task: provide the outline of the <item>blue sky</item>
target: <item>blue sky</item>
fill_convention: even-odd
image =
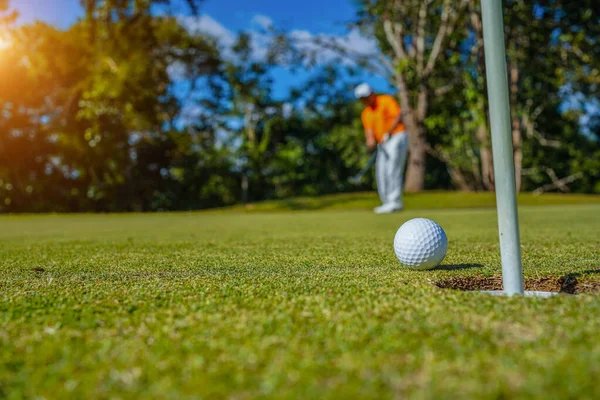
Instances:
[[[339,34],[344,32],[343,22],[351,19],[355,12],[350,0],[326,0],[327,5],[325,8],[323,0],[284,1],[280,0],[207,0],[204,7],[203,11],[230,29],[235,30],[247,28],[249,23],[255,15],[265,15],[272,19],[276,25],[285,29],[299,29],[308,30],[314,33],[335,33]]]
[[[222,35],[226,30],[228,36],[233,37],[238,31],[256,28],[258,18],[267,17],[278,27],[290,31],[305,31],[313,35],[324,34],[342,37],[348,33],[344,23],[354,18],[355,9],[351,0],[326,0],[328,6],[324,7],[324,0],[307,0],[290,2],[278,0],[206,0],[201,10],[202,14],[208,17],[206,27],[215,34]],[[20,15],[19,23],[30,23],[35,20],[40,20],[65,29],[83,15],[79,0],[11,0],[11,6],[17,9]],[[274,71],[275,83],[275,96],[281,98],[286,96],[290,87],[301,82],[308,73],[292,74],[282,69]],[[364,79],[371,83],[376,89],[389,92],[390,88],[383,79],[375,76],[365,75]],[[365,47],[367,43],[361,42],[357,46]],[[354,34],[353,39],[358,39]]]
[[[39,20],[53,24],[64,28],[75,22],[82,13],[80,6],[80,0],[9,0],[9,5],[20,13],[19,23],[29,23],[35,20]]]
[[[278,0],[206,0],[201,12],[207,14],[228,28],[234,31],[247,28],[253,17],[258,14],[269,16],[277,25],[287,29],[306,29],[314,32],[335,33],[343,33],[343,22],[353,17],[354,9],[350,0],[327,0],[327,7],[323,7],[323,0],[305,0],[298,2],[289,2]],[[21,15],[20,22],[26,23],[37,19],[64,27],[74,22],[82,13],[79,0],[11,0],[11,6],[17,9]]]

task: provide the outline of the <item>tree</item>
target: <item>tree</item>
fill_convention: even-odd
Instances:
[[[365,32],[372,32],[379,41],[384,63],[390,61],[407,126],[413,137],[407,176],[407,189],[422,189],[424,184],[425,157],[427,153],[444,163],[454,185],[463,190],[490,190],[494,189],[492,157],[486,112],[485,62],[483,54],[483,39],[479,3],[472,1],[432,1],[408,2],[381,0],[358,2],[358,19]],[[565,88],[584,97],[594,92],[598,84],[598,37],[599,13],[593,1],[575,5],[567,1],[550,1],[530,2],[511,0],[505,6],[505,22],[515,166],[518,190],[522,187],[522,176],[530,174],[534,166],[526,155],[538,154],[541,146],[549,162],[573,144],[584,145],[578,138],[570,134],[570,117],[560,110],[565,98]],[[551,121],[563,121],[558,126]]]
[[[514,157],[518,191],[523,185],[522,175],[525,168],[529,174],[533,171],[546,171],[547,178],[556,181],[554,167],[564,161],[563,157],[578,157],[572,152],[564,152],[569,148],[584,146],[579,129],[573,127],[572,115],[562,112],[561,107],[565,100],[565,87],[589,93],[594,79],[593,74],[588,74],[600,61],[595,44],[600,36],[600,13],[592,2],[579,3],[576,7],[569,1],[555,1],[532,3],[519,0],[514,0],[507,4],[506,19],[506,39],[511,102],[512,106]],[[545,158],[536,163],[534,157],[524,158],[525,152],[546,154]],[[569,171],[563,170],[566,175],[570,175]]]
[[[5,192],[3,209],[15,211],[34,210],[45,210],[53,203],[59,210],[68,206],[72,194],[80,189],[75,181],[76,172],[64,160],[72,155],[64,144],[65,133],[79,126],[76,116],[76,108],[71,89],[86,73],[89,52],[78,43],[75,32],[65,33],[44,24],[37,24],[11,30],[11,46],[0,62],[0,106],[3,111],[0,120],[0,175]],[[70,203],[77,210],[78,204]]]
[[[310,78],[292,91],[290,100],[296,107],[293,117],[296,122],[296,128],[285,137],[299,149],[295,169],[302,178],[297,183],[296,194],[308,194],[331,193],[356,189],[348,184],[348,178],[358,171],[366,162],[369,157],[364,141],[364,132],[361,121],[356,117],[360,112],[361,105],[352,97],[352,84],[348,80],[354,73],[353,69],[338,63],[333,63],[316,69]],[[373,179],[369,176],[360,188],[373,188]]]
[[[233,54],[232,58],[226,63],[223,77],[227,88],[226,93],[230,106],[226,113],[218,122],[235,136],[238,156],[237,163],[241,174],[242,202],[260,199],[268,189],[268,184],[265,179],[265,169],[268,164],[273,153],[273,138],[271,126],[273,122],[282,112],[282,104],[272,99],[272,79],[269,74],[272,64],[256,56],[252,43],[252,36],[246,33],[241,33],[232,48]]]
[[[425,184],[426,156],[429,143],[425,120],[428,116],[430,101],[433,96],[440,95],[451,82],[442,85],[435,79],[439,61],[448,58],[459,51],[458,47],[465,34],[464,30],[454,30],[463,22],[468,2],[464,0],[453,2],[449,0],[402,1],[394,0],[373,1],[369,0],[360,0],[358,4],[359,8],[359,25],[373,32],[378,40],[386,62],[392,72],[398,90],[405,123],[410,134],[410,153],[407,167],[405,187],[407,191],[421,191]]]
[[[85,122],[87,127],[84,138],[87,142],[86,159],[93,161],[87,164],[86,172],[100,208],[125,207],[130,203],[109,205],[103,199],[118,200],[116,194],[135,187],[132,183],[132,168],[139,165],[131,158],[135,156],[135,141],[145,137],[156,138],[173,129],[173,124],[181,105],[172,90],[173,80],[168,68],[179,64],[196,74],[206,74],[217,68],[219,62],[213,45],[202,36],[191,36],[175,18],[167,14],[157,16],[152,13],[153,6],[166,3],[162,1],[138,3],[124,2],[105,2],[87,1],[86,6],[86,17],[87,40],[95,58],[90,74],[79,94],[81,107],[77,116]],[[194,6],[198,2],[188,2]],[[99,157],[94,159],[90,155]]]
[[[191,35],[169,14],[153,15],[150,11],[155,4],[168,4],[163,1],[151,2],[99,2],[87,1],[87,19],[62,32],[42,23],[13,30],[14,46],[0,64],[2,69],[0,95],[1,105],[5,111],[0,118],[0,134],[4,139],[0,145],[0,176],[4,190],[12,192],[4,200],[5,210],[22,211],[27,209],[64,210],[112,210],[145,209],[149,202],[136,196],[142,191],[136,185],[149,179],[165,180],[164,176],[156,175],[153,164],[142,165],[138,160],[137,146],[164,143],[164,138],[175,130],[174,122],[183,106],[172,90],[175,80],[169,69],[179,64],[184,71],[197,76],[214,72],[220,63],[214,44],[204,37]],[[38,196],[39,203],[35,203],[33,196]],[[138,179],[145,172],[145,179]]]

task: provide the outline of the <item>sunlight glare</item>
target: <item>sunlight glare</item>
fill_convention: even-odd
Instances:
[[[9,39],[8,36],[0,31],[0,51],[8,48],[10,45],[11,44]]]

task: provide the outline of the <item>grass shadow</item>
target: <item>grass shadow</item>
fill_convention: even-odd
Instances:
[[[295,198],[281,200],[278,209],[282,210],[297,211],[310,211],[326,209],[335,206],[343,208],[343,206],[348,204],[364,202],[366,197],[359,193],[353,196],[327,196],[319,197],[319,196]],[[367,201],[372,199],[367,198]]]
[[[588,270],[576,273],[571,273],[564,276],[560,279],[561,287],[561,291],[568,293],[574,294],[585,290],[594,292],[600,290],[600,282],[594,281],[582,283],[577,279],[587,275],[591,275],[600,274],[600,269],[595,270]]]
[[[580,272],[570,273],[562,277],[563,280],[566,281],[579,278],[583,276],[588,275],[600,274],[600,269],[595,269],[597,270],[588,270]]]
[[[600,274],[600,269],[597,269],[593,270],[587,270],[582,272],[581,275],[587,275],[596,274]]]
[[[484,266],[481,264],[455,264],[451,265],[441,265],[433,269],[436,270],[451,271],[456,270],[473,269],[477,268],[481,268]]]
[[[289,197],[282,199],[260,201],[244,205],[238,204],[220,208],[223,211],[267,212],[284,211],[312,211],[332,209],[343,210],[364,210],[374,207],[380,203],[375,191],[366,187],[358,191],[347,191],[321,195],[309,195]],[[495,207],[495,195],[490,192],[473,193],[434,191],[423,191],[425,192],[406,195],[405,204],[407,210],[415,210],[491,208]],[[560,194],[545,194],[541,196],[537,196],[530,193],[521,193],[518,200],[520,205],[534,206],[541,205],[592,204],[600,204],[600,195]]]

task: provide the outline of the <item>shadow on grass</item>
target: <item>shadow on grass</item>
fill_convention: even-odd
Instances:
[[[581,274],[583,275],[600,274],[600,269],[595,269],[597,270],[587,270],[582,272]]]
[[[455,264],[453,265],[441,265],[435,268],[434,270],[441,270],[448,271],[459,270],[470,269],[481,268],[484,266],[481,264]]]
[[[600,282],[594,281],[580,282],[578,278],[581,278],[587,275],[591,275],[600,274],[600,268],[595,270],[588,270],[576,273],[571,273],[564,276],[560,279],[561,287],[561,291],[573,294],[584,291],[588,291],[595,292],[600,291]]]
[[[314,197],[296,198],[281,200],[282,209],[293,211],[306,210],[320,210],[329,208],[335,205],[340,206],[363,201],[372,199],[364,196],[356,195],[355,196],[343,197],[338,196],[332,197]]]
[[[566,275],[562,278],[563,280],[576,279],[586,275],[589,275],[600,274],[600,269],[595,269],[597,270],[588,270],[580,272],[572,273]]]

